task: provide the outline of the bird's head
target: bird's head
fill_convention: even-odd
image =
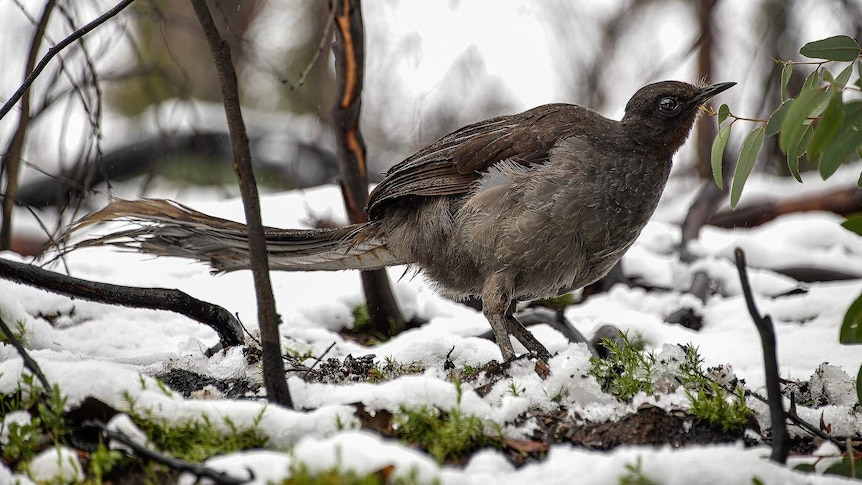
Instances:
[[[663,81],[645,86],[637,91],[628,102],[622,122],[626,126],[632,127],[634,132],[639,134],[642,144],[669,148],[672,154],[683,144],[699,112],[699,107],[714,96],[732,87],[735,83],[720,83],[701,87],[684,82],[672,81]]]

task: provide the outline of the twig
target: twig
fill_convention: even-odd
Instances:
[[[285,82],[290,85],[290,90],[295,91],[303,85],[307,77],[315,65],[319,57],[325,49],[327,42],[331,36],[335,15],[335,10],[331,8],[324,30],[317,48],[307,66],[304,68],[295,84],[291,83],[285,79]]]
[[[840,440],[832,436],[815,426],[802,419],[796,412],[791,410],[786,413],[787,418],[796,425],[813,435],[825,440],[831,442],[840,448],[843,444]]]
[[[85,43],[81,42],[80,47],[92,85],[95,99],[91,100],[94,105],[92,109],[84,94],[84,90],[73,83],[74,89],[80,99],[82,107],[87,114],[91,130],[89,143],[87,148],[80,158],[80,163],[86,164],[85,159],[94,158],[96,163],[90,164],[91,170],[85,178],[85,186],[90,186],[95,176],[95,171],[99,166],[103,172],[102,176],[107,179],[104,164],[99,163],[103,158],[101,128],[103,96],[96,69]],[[70,28],[75,29],[74,19],[63,4],[57,6],[67,20]],[[110,192],[110,181],[107,181],[107,188]],[[95,151],[95,155],[90,154],[91,149]],[[76,211],[80,206],[80,202]]]
[[[50,60],[69,45],[82,37],[106,21],[120,13],[124,9],[130,5],[134,0],[122,0],[121,2],[97,18],[71,34],[50,48],[14,94],[0,108],[0,119],[2,119],[21,98],[44,69]]]
[[[768,404],[770,412],[773,441],[771,460],[780,463],[785,463],[790,450],[790,440],[785,421],[786,414],[783,406],[779,378],[774,329],[771,319],[768,315],[761,317],[756,307],[748,279],[744,251],[740,248],[736,248],[735,253],[736,263],[745,300],[750,314],[760,335],[763,350]]]
[[[307,371],[311,371],[317,364],[321,362],[323,358],[327,355],[336,344],[335,340],[319,357],[315,357],[315,361],[313,365],[307,369],[309,370]]]
[[[43,388],[43,392],[49,392],[52,387],[38,365],[23,346],[14,334],[10,327],[6,324],[1,315],[0,317],[0,328],[10,343],[17,351],[22,358],[24,367],[37,377]]]
[[[237,321],[226,309],[194,298],[185,293],[175,289],[147,288],[130,287],[89,281],[42,269],[35,266],[0,258],[0,278],[35,287],[40,289],[87,300],[137,308],[145,308],[170,311],[181,314],[213,328],[218,333],[223,346],[234,346],[243,344],[242,332]]]
[[[190,0],[210,48],[219,77],[234,159],[234,169],[238,177],[248,231],[250,263],[257,297],[259,326],[261,332],[263,375],[269,401],[293,407],[285,377],[284,364],[281,356],[278,323],[269,269],[266,239],[262,223],[259,198],[252,165],[249,144],[241,110],[236,75],[232,64],[230,48],[220,36],[205,0]]]
[[[141,457],[179,471],[190,473],[199,479],[206,478],[218,484],[231,485],[240,485],[255,481],[255,475],[251,469],[246,468],[249,474],[249,478],[236,478],[224,472],[218,471],[200,464],[190,462],[166,455],[141,445],[128,437],[125,433],[108,429],[106,425],[99,421],[88,420],[81,423],[85,426],[90,426],[98,428],[106,438],[116,441],[131,449],[134,454]]]

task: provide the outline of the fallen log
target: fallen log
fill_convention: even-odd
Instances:
[[[829,211],[843,216],[862,211],[862,190],[854,186],[838,189],[831,192],[814,194],[792,199],[766,202],[733,210],[724,210],[717,213],[709,219],[709,225],[726,228],[741,227],[754,227],[770,221],[780,216],[792,213],[812,211]]]

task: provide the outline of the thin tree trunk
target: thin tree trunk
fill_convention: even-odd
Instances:
[[[269,271],[266,240],[261,218],[259,198],[253,171],[248,140],[240,107],[237,79],[232,63],[229,47],[219,34],[205,0],[190,0],[211,50],[220,81],[234,159],[234,169],[238,176],[248,230],[250,262],[257,297],[258,319],[261,335],[263,374],[268,400],[290,407],[293,406],[286,381],[278,328],[279,318],[276,311]]]
[[[6,250],[11,248],[12,219],[12,211],[16,198],[20,162],[27,131],[30,120],[30,92],[28,89],[22,96],[17,127],[4,153],[3,159],[2,172],[5,176],[5,186],[2,209],[2,226],[0,226],[0,250]],[[37,53],[42,41],[49,18],[56,4],[56,0],[48,0],[45,5],[31,41],[25,71],[25,77],[34,71],[36,63]]]
[[[359,0],[334,0],[332,7],[335,11],[336,39],[334,46],[336,69],[337,94],[333,111],[333,123],[337,140],[342,193],[351,223],[360,223],[368,220],[364,211],[368,195],[368,181],[365,143],[359,128],[359,120],[364,70],[364,29]],[[372,332],[388,336],[396,334],[404,329],[404,321],[391,290],[388,277],[384,270],[361,272]]]

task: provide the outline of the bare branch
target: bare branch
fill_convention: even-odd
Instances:
[[[227,347],[243,344],[242,331],[237,320],[224,308],[194,298],[185,293],[175,289],[145,288],[132,287],[95,282],[68,276],[31,265],[0,258],[0,278],[52,292],[86,300],[135,308],[144,308],[169,311],[181,314],[210,327],[218,333],[222,344]]]
[[[111,18],[115,16],[131,4],[135,0],[122,0],[120,3],[97,18],[71,34],[58,43],[51,47],[42,58],[15,93],[0,108],[0,119],[2,119],[21,98],[44,69],[50,60],[69,45],[82,37]]]
[[[290,83],[285,80],[290,86],[290,90],[294,91],[301,87],[316,63],[319,57],[325,49],[328,42],[331,36],[335,15],[335,10],[330,8],[330,13],[328,16],[324,31],[317,48],[312,57],[305,68],[301,73],[296,83]]]
[[[248,478],[238,478],[231,475],[200,464],[183,460],[158,452],[140,444],[122,432],[111,430],[103,423],[98,421],[84,421],[84,426],[93,426],[101,430],[105,437],[122,444],[131,450],[137,456],[182,472],[190,473],[198,478],[198,484],[201,478],[205,478],[219,485],[239,485],[255,481],[254,473],[248,468]]]
[[[43,388],[43,392],[49,392],[52,387],[38,365],[35,361],[29,354],[22,344],[14,334],[12,330],[0,316],[0,329],[8,341],[17,351],[21,357],[24,367],[30,371],[39,381]]]
[[[773,440],[771,459],[779,463],[786,463],[790,445],[790,438],[786,426],[786,413],[783,407],[779,376],[774,329],[771,319],[768,315],[762,317],[757,309],[748,279],[744,252],[740,248],[736,248],[735,253],[736,263],[740,278],[743,294],[750,314],[760,335],[764,359],[768,405],[770,409],[771,429]]]

